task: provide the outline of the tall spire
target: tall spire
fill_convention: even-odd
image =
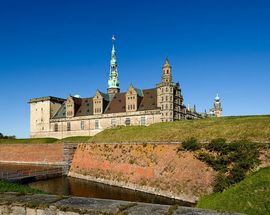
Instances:
[[[110,67],[110,71],[108,83],[108,91],[113,92],[111,91],[118,92],[120,88],[120,83],[118,79],[118,72],[117,65],[116,52],[114,44],[116,39],[114,35],[112,37],[112,49],[111,54]],[[112,90],[115,89],[117,90]]]

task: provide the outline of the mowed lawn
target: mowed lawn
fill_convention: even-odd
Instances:
[[[241,182],[229,188],[221,193],[215,193],[208,196],[204,197],[199,201],[197,206],[200,208],[205,208],[218,210],[232,212],[240,212],[245,213],[249,215],[265,215],[270,214],[270,167],[267,167],[256,172],[246,178]]]

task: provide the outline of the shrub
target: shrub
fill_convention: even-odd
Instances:
[[[258,144],[253,143],[245,141],[239,141],[231,143],[226,143],[226,140],[221,138],[212,140],[209,144],[205,145],[203,150],[197,153],[196,157],[200,160],[206,163],[218,172],[214,187],[214,192],[220,192],[225,188],[229,186],[239,182],[245,178],[246,174],[259,164],[259,151],[260,149]],[[190,151],[195,151],[201,148],[201,145],[197,143],[196,139],[192,139],[183,143],[183,148]]]
[[[201,144],[198,143],[197,139],[193,138],[192,138],[188,140],[183,142],[182,145],[185,150],[191,151],[195,151],[200,149],[201,148]]]
[[[224,173],[220,172],[219,172],[216,177],[214,183],[214,190],[212,191],[217,192],[221,192],[226,188],[230,186],[230,181],[226,175]]]
[[[217,139],[212,140],[209,144],[207,144],[205,148],[210,151],[218,152],[222,154],[226,154],[228,151],[228,144],[227,144],[225,139],[219,138]]]

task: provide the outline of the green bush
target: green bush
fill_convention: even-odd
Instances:
[[[183,142],[182,145],[182,147],[186,150],[191,151],[195,151],[200,149],[201,148],[201,144],[199,143],[198,142],[196,138],[192,138],[188,140]]]
[[[214,183],[214,187],[213,191],[216,192],[221,192],[226,188],[230,186],[230,184],[231,184],[229,179],[224,173],[220,172],[219,172],[216,177]]]
[[[239,182],[244,179],[248,172],[249,172],[255,167],[259,164],[259,157],[260,145],[251,142],[245,141],[239,141],[231,143],[227,143],[225,139],[218,138],[220,139],[213,139],[210,143],[203,146],[203,148],[201,144],[197,143],[196,139],[192,139],[183,143],[183,148],[190,151],[195,151],[202,148],[204,149],[196,153],[196,157],[210,166],[218,172],[215,182],[214,189],[215,192],[220,192],[227,187]]]
[[[225,139],[221,138],[216,139],[212,140],[209,144],[207,144],[205,148],[210,151],[218,152],[222,154],[226,154],[228,151],[228,144],[227,144]]]

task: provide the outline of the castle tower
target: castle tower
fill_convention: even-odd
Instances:
[[[108,83],[108,87],[107,91],[110,97],[113,97],[116,93],[120,92],[120,83],[118,79],[118,70],[117,66],[116,53],[114,45],[115,41],[116,40],[114,36],[112,38],[112,49],[111,54],[110,67],[110,71]]]
[[[219,95],[217,94],[215,98],[213,112],[216,117],[221,117],[222,113],[222,109]]]
[[[171,68],[172,68],[167,57],[166,56],[165,62],[162,68],[163,73],[162,78],[162,82],[165,84],[170,84],[172,83],[172,79]]]
[[[174,107],[175,95],[174,97],[175,91],[175,87],[172,81],[171,64],[170,66],[169,61],[167,57],[164,64],[162,67],[162,79],[161,83],[157,85],[158,105],[161,109],[161,121],[163,122],[174,121]]]

